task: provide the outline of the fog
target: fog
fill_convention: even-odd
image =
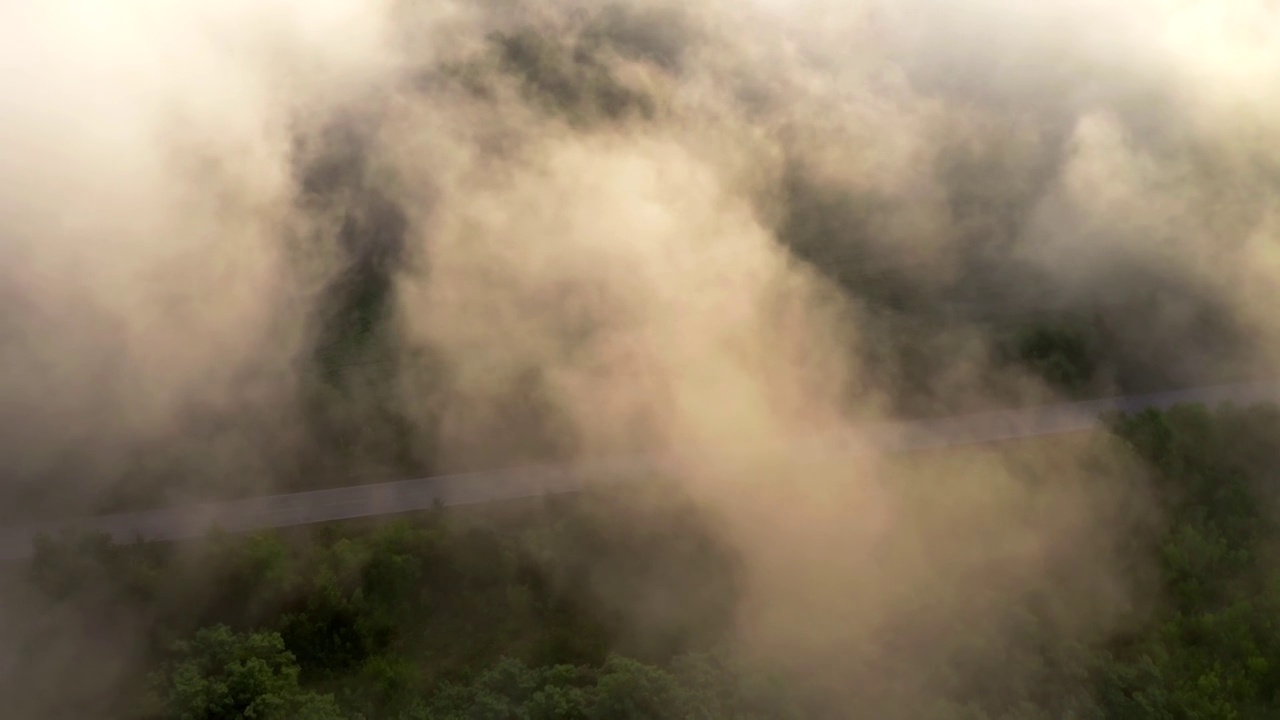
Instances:
[[[885,678],[878,636],[917,625],[893,663],[951,653],[949,627],[990,624],[994,647],[1015,634],[1001,600],[1036,591],[1059,595],[1055,627],[1072,640],[1104,636],[1143,601],[1114,546],[1141,524],[1110,509],[1142,507],[1141,475],[1104,441],[1015,465],[1001,457],[904,471],[872,453],[836,466],[802,462],[786,451],[794,442],[914,408],[936,413],[977,403],[1051,400],[1056,393],[1027,372],[1000,363],[986,313],[1043,306],[1100,307],[1125,350],[1178,383],[1223,370],[1264,374],[1274,359],[1280,138],[1280,11],[1265,0],[1018,3],[1013,0],[728,3],[410,2],[63,2],[0,8],[0,99],[7,160],[0,172],[0,290],[9,308],[0,325],[0,414],[12,507],[56,514],[96,509],[136,494],[158,502],[358,480],[645,451],[682,453],[676,479],[744,559],[750,579],[739,622],[743,650],[802,673],[826,662],[865,690]],[[906,718],[934,680],[925,671],[882,701]],[[999,650],[972,650],[978,668]]]

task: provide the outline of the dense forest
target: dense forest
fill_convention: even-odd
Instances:
[[[7,596],[6,606],[26,608],[24,628],[4,628],[11,650],[3,694],[12,717],[230,718],[938,718],[1266,718],[1280,713],[1279,577],[1276,573],[1275,490],[1269,486],[1280,445],[1280,409],[1185,406],[1113,419],[1113,432],[1150,473],[1161,510],[1158,532],[1129,549],[1138,568],[1147,557],[1157,577],[1156,603],[1138,614],[1123,631],[1081,644],[1038,635],[1036,599],[1016,608],[1026,641],[998,659],[960,652],[939,657],[956,681],[915,698],[918,706],[880,705],[894,694],[832,695],[820,671],[796,675],[783,666],[735,655],[730,640],[741,575],[733,552],[716,541],[695,506],[655,487],[629,487],[499,508],[435,512],[390,523],[337,525],[245,537],[220,536],[188,545],[115,546],[97,537],[46,539]],[[663,614],[643,613],[631,599],[654,590],[667,596]]]

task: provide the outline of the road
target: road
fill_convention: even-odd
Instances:
[[[624,458],[613,461],[578,465],[529,467],[432,477],[171,508],[0,528],[0,559],[20,559],[30,556],[33,538],[42,533],[55,534],[65,527],[103,531],[120,543],[201,537],[215,527],[234,533],[347,519],[376,517],[429,509],[436,504],[455,506],[570,492],[582,489],[587,482],[643,476],[662,470],[663,458]],[[1118,411],[1131,412],[1186,403],[1218,404],[1228,402],[1243,404],[1280,400],[1280,382],[1268,381],[1235,384],[927,420],[897,422],[865,427],[845,436],[822,438],[801,452],[843,452],[868,446],[898,452],[974,444],[1082,431],[1097,427],[1103,414]]]

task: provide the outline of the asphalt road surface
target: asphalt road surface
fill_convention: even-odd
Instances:
[[[447,507],[578,491],[587,483],[633,477],[662,471],[663,458],[623,458],[609,462],[559,466],[541,466],[432,477],[171,508],[0,528],[0,559],[23,559],[31,554],[33,539],[40,534],[56,534],[64,528],[103,531],[120,543],[201,537],[216,527],[231,533],[348,519],[374,517],[430,509],[438,503]],[[862,428],[847,436],[822,438],[801,452],[842,453],[871,446],[890,451],[922,450],[1083,431],[1098,427],[1102,416],[1115,411],[1134,412],[1149,408],[1164,408],[1183,403],[1246,404],[1280,400],[1280,382],[1268,381],[1215,386],[1137,396],[1129,396],[1043,407],[926,420],[890,423]]]

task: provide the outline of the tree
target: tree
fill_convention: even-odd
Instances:
[[[255,720],[335,720],[342,717],[331,696],[319,695],[302,690],[298,683],[299,667],[278,633],[236,633],[223,624],[199,630],[191,640],[176,643],[173,649],[174,659],[153,680],[156,697],[163,717],[179,720],[229,720],[245,718]]]
[[[1015,340],[1014,354],[1019,361],[1025,364],[1055,388],[1070,392],[1082,391],[1095,377],[1098,363],[1097,352],[1087,334],[1081,329],[1065,325],[1038,325],[1022,331]]]

